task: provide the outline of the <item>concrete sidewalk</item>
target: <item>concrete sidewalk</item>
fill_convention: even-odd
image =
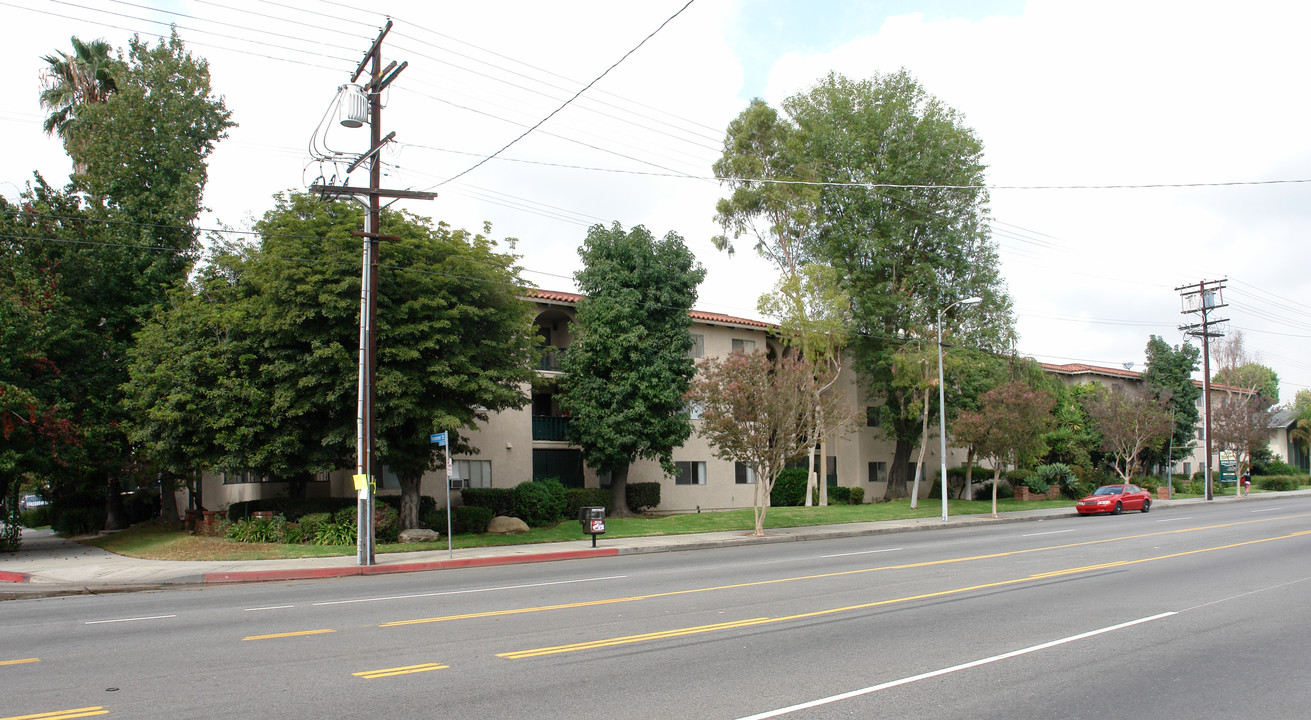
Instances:
[[[634,554],[730,547],[964,527],[1074,516],[1071,507],[1013,511],[996,518],[985,515],[954,516],[945,524],[937,517],[916,519],[772,529],[761,539],[741,531],[633,538],[598,537],[597,547],[592,549],[590,535],[566,542],[459,549],[377,554],[375,566],[358,566],[355,556],[245,561],[159,561],[130,558],[58,537],[48,530],[24,530],[22,544],[18,553],[0,553],[0,599],[47,595],[143,590],[167,586],[309,579],[409,572]],[[1286,492],[1260,493],[1247,498],[1219,497],[1212,503],[1255,502],[1311,496],[1311,489]],[[1153,512],[1208,502],[1201,499],[1155,500]]]

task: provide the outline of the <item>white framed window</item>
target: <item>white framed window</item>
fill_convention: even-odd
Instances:
[[[450,476],[450,489],[479,488],[491,488],[491,460],[452,460],[452,472]]]
[[[706,485],[706,461],[676,461],[677,475],[675,481],[675,485]]]
[[[733,352],[740,352],[744,354],[750,354],[754,352],[756,348],[756,343],[754,340],[736,339],[732,339],[732,346],[731,348]]]
[[[704,334],[691,333],[692,345],[689,351],[689,356],[693,358],[705,358],[704,339]]]
[[[752,468],[740,462],[735,462],[735,484],[754,484],[756,481],[756,477]]]

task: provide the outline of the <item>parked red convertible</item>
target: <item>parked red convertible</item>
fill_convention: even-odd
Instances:
[[[1120,485],[1109,485],[1100,487],[1091,494],[1078,501],[1076,509],[1080,515],[1101,513],[1118,514],[1126,510],[1140,510],[1144,513],[1149,512],[1151,505],[1151,493],[1129,483]]]

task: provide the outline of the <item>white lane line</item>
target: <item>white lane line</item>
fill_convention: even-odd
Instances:
[[[1157,520],[1158,523],[1175,522],[1183,520],[1187,520],[1192,519],[1193,516],[1183,516],[1185,517],[1172,518]]]
[[[1047,535],[1058,534],[1070,532],[1074,532],[1074,529],[1069,529],[1065,530],[1051,531],[1037,533],[1027,534],[1022,535],[1022,537],[1031,537]]]
[[[1267,512],[1274,511],[1283,510],[1283,507],[1276,507],[1272,508],[1268,508],[1256,509],[1249,511],[1255,513]]]
[[[897,548],[893,548],[874,550],[854,552],[834,554],[821,556],[821,558],[831,558],[849,556],[880,553],[896,551],[904,549],[899,547]]]
[[[619,579],[624,579],[628,576],[620,575],[571,580],[475,589],[414,594],[338,601],[330,601],[313,603],[312,606],[323,606],[393,600],[466,594],[542,587]]]
[[[83,624],[91,625],[92,624],[100,624],[126,622],[160,619],[175,618],[177,615],[168,615],[141,617],[128,618],[104,620],[91,621],[87,621]]]
[[[1176,615],[1176,612],[1166,612],[1155,615],[1087,632],[1009,652],[872,686],[795,705],[740,718],[737,720],[763,720],[876,692],[882,690],[900,686],[1008,659],[1110,632]]]
[[[274,606],[264,607],[250,608],[244,609],[244,612],[260,611],[293,608],[293,605],[284,605],[282,606]]]

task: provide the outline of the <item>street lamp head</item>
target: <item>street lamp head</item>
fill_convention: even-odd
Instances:
[[[960,304],[965,305],[973,305],[981,303],[983,301],[983,297],[975,296],[973,297],[967,298],[960,301]]]

